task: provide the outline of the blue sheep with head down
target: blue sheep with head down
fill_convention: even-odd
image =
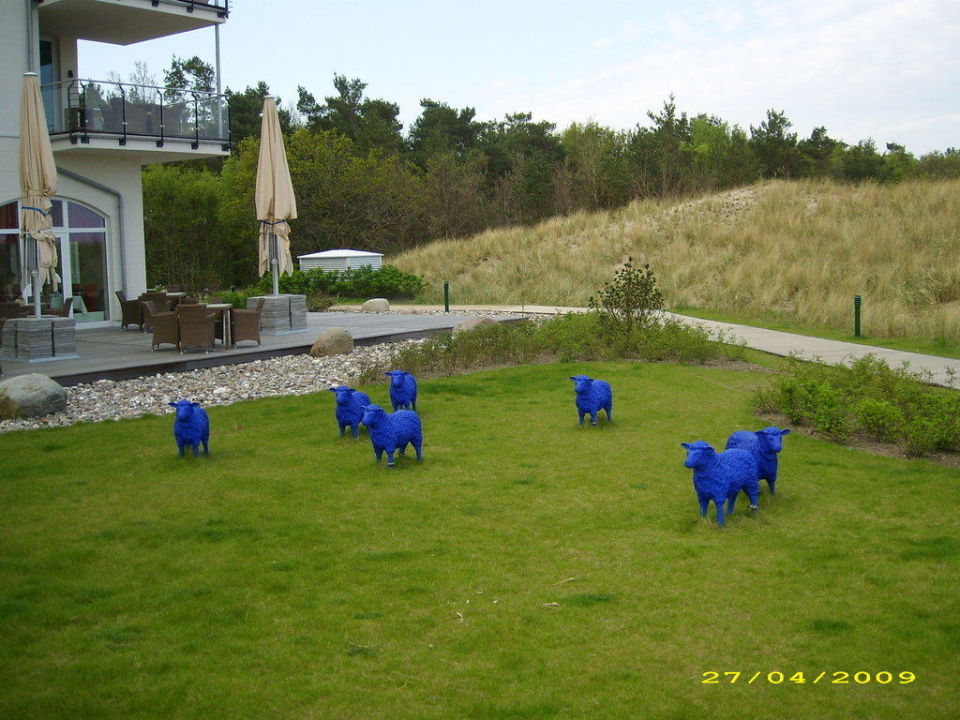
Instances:
[[[174,434],[178,448],[180,457],[184,457],[184,448],[188,445],[192,446],[194,456],[199,456],[199,444],[203,444],[204,454],[209,455],[208,441],[209,437],[209,419],[207,413],[198,403],[185,400],[167,403],[176,410],[176,417],[174,423]]]
[[[684,466],[693,470],[693,482],[700,506],[701,516],[706,516],[710,500],[715,503],[718,526],[725,525],[723,503],[727,502],[726,515],[732,515],[736,498],[741,491],[746,492],[750,500],[752,512],[758,508],[759,484],[756,461],[751,452],[740,449],[731,449],[718,453],[705,441],[697,441],[693,443],[680,443],[688,451]]]
[[[346,427],[350,425],[353,438],[359,438],[359,428],[363,417],[364,407],[370,404],[370,399],[367,394],[344,385],[329,388],[330,392],[336,393],[336,401],[335,414],[340,430],[340,436],[344,437]]]
[[[597,415],[600,409],[605,410],[608,423],[612,421],[612,390],[610,385],[605,381],[593,379],[586,375],[569,376],[574,383],[574,388],[576,395],[576,405],[579,416],[579,424],[583,426],[585,414],[590,414],[592,425],[597,425]]]
[[[418,462],[422,462],[422,432],[421,421],[416,412],[409,410],[400,410],[388,415],[382,408],[374,404],[365,406],[362,422],[367,427],[377,462],[380,462],[383,452],[387,453],[388,467],[394,468],[394,452],[399,450],[399,454],[403,455],[408,444],[412,444],[416,452]]]
[[[737,448],[749,451],[753,454],[758,466],[758,479],[766,479],[771,496],[774,495],[778,469],[778,459],[777,455],[783,448],[783,436],[790,433],[790,429],[781,429],[774,426],[769,426],[761,430],[753,432],[749,431],[737,431],[731,434],[726,443],[726,449]]]
[[[417,383],[415,377],[409,373],[401,370],[395,370],[384,373],[391,378],[390,393],[391,403],[394,411],[401,409],[405,409],[416,410],[417,388]]]

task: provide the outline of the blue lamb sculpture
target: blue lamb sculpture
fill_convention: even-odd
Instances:
[[[731,449],[718,453],[705,441],[697,441],[693,443],[680,443],[688,451],[684,466],[693,469],[693,481],[700,507],[701,517],[705,517],[711,500],[715,503],[718,526],[724,526],[725,522],[723,503],[727,502],[726,515],[732,515],[736,498],[740,491],[745,491],[751,502],[751,511],[757,510],[759,491],[756,460],[750,452],[742,449]]]
[[[180,400],[175,403],[171,402],[167,404],[176,409],[176,417],[174,423],[174,434],[178,448],[180,457],[184,457],[184,448],[188,445],[192,446],[194,457],[199,456],[199,444],[203,444],[204,454],[209,455],[208,441],[209,437],[209,419],[207,413],[198,403],[185,400]]]
[[[345,435],[345,430],[348,425],[351,429],[353,438],[359,438],[359,428],[363,417],[364,407],[370,404],[370,399],[367,394],[344,385],[336,386],[328,389],[336,395],[335,415],[339,426],[341,438]]]
[[[608,423],[612,421],[612,390],[610,385],[605,381],[593,379],[583,374],[569,377],[575,383],[574,388],[576,395],[576,405],[579,416],[579,424],[583,426],[585,414],[590,414],[592,425],[597,425],[597,415],[600,409],[605,410]]]
[[[390,393],[391,403],[394,411],[401,409],[405,409],[416,410],[417,388],[417,383],[415,377],[409,373],[401,370],[384,372],[391,378]]]
[[[394,467],[394,453],[399,449],[399,454],[403,455],[408,444],[412,444],[416,452],[418,462],[422,462],[422,430],[420,418],[413,410],[400,410],[388,415],[381,407],[372,404],[365,407],[362,421],[367,427],[377,462],[381,461],[382,453],[386,450],[389,469]]]
[[[753,432],[749,431],[737,431],[731,434],[726,443],[726,449],[737,448],[750,451],[755,457],[758,467],[758,479],[766,479],[771,496],[774,495],[778,469],[778,459],[777,455],[783,448],[783,436],[790,433],[790,429],[781,429],[774,426],[769,426],[761,430]]]

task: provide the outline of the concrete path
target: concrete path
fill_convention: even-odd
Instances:
[[[873,355],[886,361],[891,367],[898,368],[906,362],[913,372],[929,372],[933,383],[949,387],[960,387],[960,360],[800,335],[730,323],[706,320],[669,313],[663,313],[669,317],[716,332],[723,332],[728,339],[741,341],[750,348],[782,356],[796,354],[803,358],[833,364],[841,364],[866,355]],[[450,309],[476,312],[495,311],[517,314],[562,314],[572,312],[585,312],[586,308],[522,305],[501,306],[483,305],[455,305]],[[412,313],[429,309],[437,310],[437,306],[398,306],[394,309],[409,309]],[[955,378],[951,378],[951,372],[956,373]]]

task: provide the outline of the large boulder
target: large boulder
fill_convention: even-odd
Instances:
[[[340,327],[330,327],[322,331],[320,335],[311,348],[309,354],[314,357],[322,357],[332,355],[351,353],[354,348],[354,341],[352,335],[346,328]]]
[[[0,382],[0,419],[8,419],[22,417],[37,417],[63,411],[67,404],[67,394],[65,389],[53,380],[43,374],[28,374]]]
[[[453,330],[453,334],[456,335],[460,333],[470,331],[480,327],[499,324],[499,321],[489,317],[481,316],[483,317],[470,317],[465,319],[456,325]]]
[[[384,298],[374,298],[366,301],[361,307],[361,311],[373,313],[388,312],[390,308],[389,301]]]

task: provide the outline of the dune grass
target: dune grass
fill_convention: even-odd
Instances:
[[[704,439],[719,445],[732,429],[757,426],[747,390],[763,380],[754,373],[659,364],[575,363],[513,368],[423,382],[418,405],[425,427],[424,463],[402,458],[394,471],[375,465],[368,441],[337,437],[330,392],[212,408],[211,457],[178,459],[168,417],[1,435],[0,530],[0,718],[438,718],[853,718],[954,717],[960,702],[958,686],[960,527],[955,471],[928,463],[877,457],[795,433],[786,439],[777,498],[762,494],[760,514],[751,519],[740,506],[723,531],[700,517],[679,442]],[[577,426],[570,376],[582,371],[611,381],[616,393],[613,425]],[[708,671],[746,673],[737,683],[704,684]],[[854,682],[857,672],[893,672],[888,684]],[[366,388],[375,401],[387,399],[385,384]],[[778,671],[807,681],[776,684]],[[901,671],[916,673],[915,682],[900,683]]]
[[[557,218],[532,227],[490,231],[471,238],[432,243],[391,259],[399,268],[425,276],[431,287],[425,299],[438,302],[442,281],[449,280],[456,303],[472,302],[583,305],[628,256],[652,264],[669,307],[687,306],[745,316],[780,313],[802,324],[849,330],[853,295],[860,294],[871,315],[869,334],[880,338],[910,336],[960,349],[960,265],[954,260],[960,253],[960,180],[936,182],[918,181],[889,185],[843,185],[828,181],[768,182],[691,201],[640,200],[621,210]]]

